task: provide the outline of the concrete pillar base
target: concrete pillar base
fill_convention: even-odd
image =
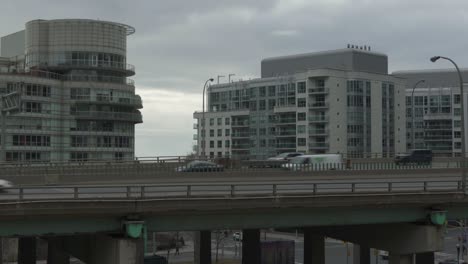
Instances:
[[[389,264],[413,264],[414,262],[414,256],[413,254],[399,255],[394,254],[390,254],[389,257]]]
[[[195,260],[194,264],[211,264],[211,231],[197,231],[199,232],[195,232],[195,250],[194,254]]]
[[[49,241],[48,245],[47,264],[69,264],[70,262],[70,256],[59,247],[61,246],[56,244],[58,243],[50,242]]]
[[[433,263],[435,262],[435,257],[434,252],[427,252],[425,253],[420,253],[416,254],[416,264],[420,264]]]
[[[242,264],[259,264],[260,262],[261,257],[260,236],[260,230],[258,229],[245,229],[247,230],[243,230],[242,240]]]
[[[36,264],[36,237],[23,237],[18,239],[18,264]]]
[[[325,264],[325,237],[322,235],[316,235],[310,230],[306,228],[304,230],[304,264]]]
[[[370,248],[364,246],[356,245],[358,244],[353,244],[353,263],[360,264],[370,264]]]

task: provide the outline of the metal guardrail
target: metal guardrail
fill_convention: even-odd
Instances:
[[[191,184],[169,185],[132,185],[110,186],[70,186],[36,187],[5,188],[0,196],[0,202],[13,200],[18,201],[63,200],[85,200],[132,199],[163,199],[167,200],[185,198],[183,199],[216,198],[222,199],[249,198],[324,196],[378,194],[393,194],[391,195],[446,192],[462,192],[460,181],[432,180],[430,181],[393,181],[383,182],[379,181],[353,182],[338,182],[314,183],[309,182],[242,184]]]

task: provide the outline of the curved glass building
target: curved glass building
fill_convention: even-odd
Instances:
[[[110,159],[134,159],[134,125],[142,122],[142,116],[138,109],[142,109],[142,100],[135,92],[134,82],[129,77],[135,74],[134,66],[127,63],[126,52],[127,36],[134,33],[135,29],[127,25],[105,21],[81,19],[62,19],[58,20],[34,20],[26,23],[26,29],[1,38],[0,75],[0,89],[1,101],[0,108],[1,148],[0,157],[1,161],[80,161]]]

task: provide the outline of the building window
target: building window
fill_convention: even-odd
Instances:
[[[13,135],[13,142],[12,142],[14,146],[50,146],[50,136],[34,135]]]
[[[269,86],[268,89],[268,95],[271,97],[276,95],[276,87],[274,86]]]
[[[210,148],[214,148],[214,141],[210,141]]]
[[[306,146],[306,138],[298,138],[298,144],[297,142],[298,146]]]
[[[210,129],[210,137],[214,137],[214,129]]]
[[[230,125],[230,118],[228,117],[226,118],[225,119],[225,125]]]
[[[266,110],[266,104],[265,100],[260,100],[259,103],[259,110],[261,111],[262,110]]]
[[[220,137],[222,136],[222,129],[218,129],[217,132],[217,136]]]
[[[217,146],[218,148],[222,148],[222,141],[220,140],[217,141]]]
[[[222,125],[222,118],[217,118],[217,125],[220,126]]]
[[[229,140],[225,140],[225,147],[228,148],[230,147],[230,141]]]
[[[210,158],[214,158],[214,152],[210,152]]]
[[[306,113],[304,112],[300,112],[298,113],[297,114],[297,121],[305,121],[306,119]]]
[[[297,85],[297,93],[306,93],[306,83],[304,82],[298,82]]]
[[[306,98],[298,98],[297,101],[297,106],[300,107],[306,107]]]
[[[461,109],[459,108],[454,108],[454,115],[456,116],[460,116],[461,114]]]
[[[29,96],[33,96],[50,97],[51,95],[51,88],[50,86],[35,84],[26,84],[26,95]]]
[[[261,136],[265,136],[266,134],[266,128],[260,128],[259,131],[259,135]]]
[[[225,136],[230,136],[230,129],[225,129]]]
[[[260,142],[260,147],[266,147],[266,140],[265,139],[261,139]]]
[[[461,149],[461,142],[455,142],[455,144],[454,148],[457,149]]]
[[[74,147],[87,147],[88,143],[87,140],[87,136],[71,136],[71,146]]]
[[[126,136],[118,136],[114,137],[114,146],[120,148],[129,148],[130,146],[130,137]]]
[[[112,147],[112,141],[110,136],[98,136],[97,139],[97,147]]]
[[[219,157],[222,157],[222,152],[217,152],[217,156]]]
[[[454,100],[453,98],[454,101],[454,104],[460,104],[461,99],[459,94],[455,94],[454,96]]]
[[[304,134],[306,131],[306,126],[304,125],[301,125],[297,126],[297,133],[300,134]]]
[[[260,87],[259,90],[259,97],[266,97],[266,87]]]
[[[117,160],[123,160],[124,158],[124,153],[122,152],[115,152],[114,155],[114,159]]]
[[[210,126],[213,126],[214,124],[214,118],[210,118]]]
[[[461,132],[459,131],[454,131],[454,138],[461,138]]]
[[[41,103],[35,102],[25,102],[24,105],[25,112],[34,113],[41,113]]]
[[[461,121],[459,120],[454,120],[454,127],[459,128],[461,127]]]
[[[84,152],[72,152],[70,155],[70,160],[73,161],[87,161],[88,157],[88,153]]]

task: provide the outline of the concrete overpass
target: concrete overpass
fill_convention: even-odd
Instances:
[[[81,186],[46,186],[13,188],[0,196],[0,236],[20,236],[20,257],[33,256],[33,247],[36,236],[46,239],[50,244],[50,263],[66,263],[70,254],[89,263],[141,263],[144,245],[145,230],[160,231],[199,231],[198,263],[211,263],[211,242],[209,230],[230,229],[244,229],[243,263],[260,263],[259,228],[302,227],[305,233],[304,263],[324,264],[324,236],[351,241],[361,246],[361,263],[369,263],[370,247],[390,251],[390,263],[409,263],[416,253],[417,264],[433,262],[433,252],[442,249],[443,222],[445,218],[459,219],[468,217],[468,200],[461,189],[460,179],[454,175],[443,179],[428,177],[386,180],[381,178],[353,180],[280,181],[246,182],[183,184],[178,183],[166,184]],[[334,174],[322,177],[335,178]],[[21,263],[32,263],[30,259]]]

